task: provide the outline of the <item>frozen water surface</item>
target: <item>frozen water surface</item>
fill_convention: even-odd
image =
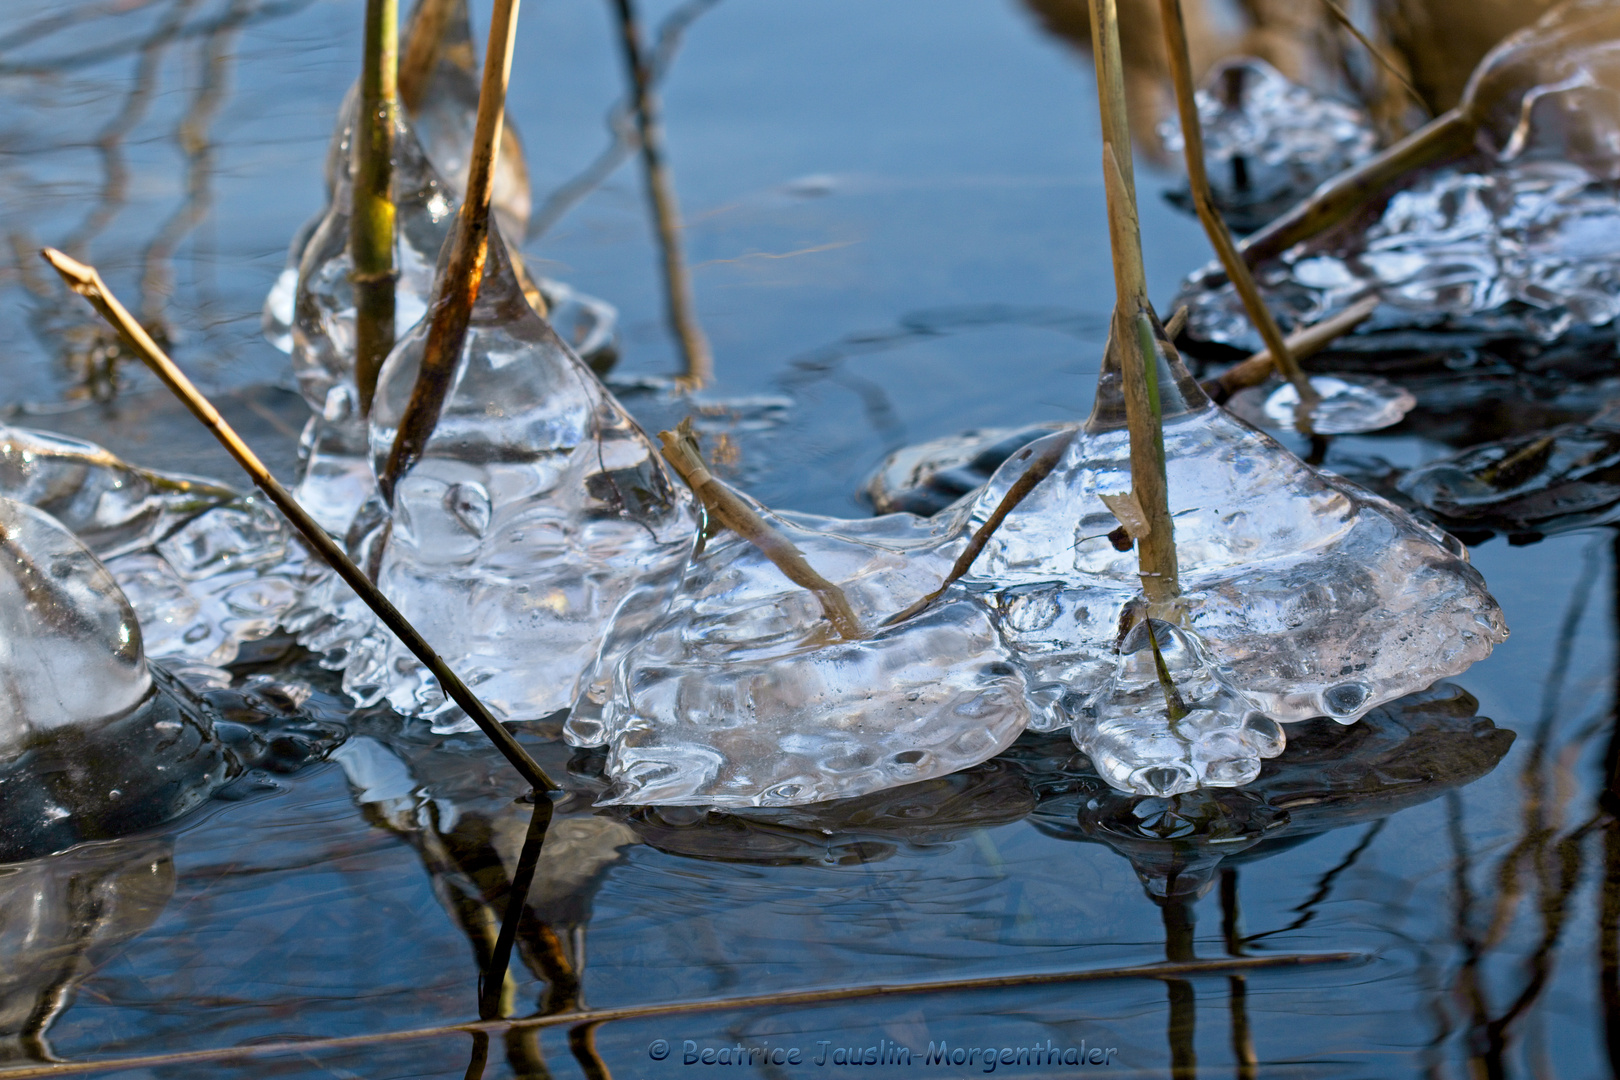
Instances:
[[[1398,423],[1417,404],[1414,394],[1379,377],[1348,375],[1312,375],[1308,381],[1322,398],[1311,413],[1311,430],[1320,435],[1365,433],[1386,428]],[[1292,384],[1285,382],[1267,395],[1261,410],[1267,427],[1293,427],[1299,401],[1298,392]]]
[[[1363,110],[1295,83],[1265,61],[1255,57],[1231,57],[1214,65],[1196,95],[1211,191],[1219,211],[1243,231],[1260,226],[1332,176],[1372,155],[1379,137]],[[1167,153],[1180,156],[1185,150],[1178,116],[1171,116],[1160,123],[1159,134]],[[1176,200],[1190,206],[1191,196],[1181,192]]]
[[[641,576],[661,573],[686,555],[696,525],[689,494],[671,480],[648,438],[585,365],[528,305],[498,235],[492,232],[488,265],[450,392],[422,458],[398,484],[391,509],[374,502],[357,543],[379,586],[498,715],[509,720],[541,719],[571,704],[576,679],[591,661],[615,607]],[[304,635],[305,642],[320,650],[342,650],[346,689],[363,701],[387,700],[405,714],[432,713],[448,726],[470,725],[411,654],[381,630],[353,600],[339,593],[323,603],[334,620]],[[396,347],[382,370],[371,419],[370,448],[378,468],[387,457],[416,376],[428,328],[419,323]]]

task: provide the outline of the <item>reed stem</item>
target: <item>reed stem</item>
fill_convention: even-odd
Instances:
[[[397,271],[395,264],[396,209],[392,199],[394,133],[398,118],[398,0],[366,0],[363,62],[357,113],[350,143],[354,159],[353,210],[349,236],[355,306],[355,376],[361,416],[369,416],[378,374],[394,344]]]
[[[505,99],[511,66],[519,0],[495,0],[484,68],[467,185],[445,269],[436,282],[419,371],[378,484],[384,500],[391,505],[396,484],[420,458],[437,424],[465,343],[472,311],[481,287],[489,246],[490,214],[496,156],[501,142]]]
[[[447,695],[473,720],[527,782],[543,792],[561,789],[478,699],[412,625],[276,479],[209,402],[108,289],[95,269],[48,247],[40,253],[56,269],[71,290],[86,298],[102,317],[118,331],[126,343],[217,439],[311,546],[436,678]]]
[[[710,345],[697,319],[693,292],[681,242],[681,223],[679,207],[666,162],[654,75],[643,48],[639,24],[632,0],[614,0],[631,93],[648,193],[660,248],[668,321],[681,349],[684,367],[682,381],[695,388],[713,381],[713,359]]]
[[[659,435],[666,459],[698,497],[713,520],[751,543],[791,581],[815,595],[828,622],[841,639],[851,641],[864,637],[859,621],[841,588],[818,573],[791,542],[766,521],[734,491],[711,474],[696,446],[688,421],[683,421],[682,427],[675,432],[663,431]]]
[[[1168,500],[1160,400],[1157,381],[1159,365],[1141,245],[1119,35],[1117,0],[1093,0],[1090,9],[1104,146],[1103,163],[1116,294],[1108,348],[1118,350],[1129,432],[1133,492],[1144,513],[1149,532],[1136,543],[1144,595],[1154,604],[1172,601],[1179,595],[1177,560]]]
[[[1285,339],[1289,349],[1297,361],[1318,351],[1334,340],[1350,331],[1371,316],[1381,302],[1375,295],[1366,297],[1342,311],[1294,332]],[[1270,350],[1261,350],[1220,375],[1203,382],[1201,386],[1215,404],[1223,404],[1239,391],[1264,383],[1274,369]]]
[[[1169,64],[1181,122],[1188,179],[1197,214],[1215,251],[1278,371],[1294,386],[1297,392],[1296,425],[1301,433],[1311,435],[1310,414],[1321,400],[1293,356],[1277,322],[1268,309],[1251,274],[1213,200],[1205,163],[1204,147],[1193,82],[1187,36],[1180,0],[1160,0],[1161,18]]]

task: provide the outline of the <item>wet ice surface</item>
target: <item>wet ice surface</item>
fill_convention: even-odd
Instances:
[[[608,745],[607,775],[615,782],[603,802],[742,806],[792,805],[857,795],[947,774],[991,757],[1015,739],[1029,720],[1022,677],[1006,659],[989,610],[971,596],[953,595],[919,618],[886,630],[878,625],[938,587],[961,545],[955,521],[923,523],[907,515],[845,521],[762,512],[824,578],[841,587],[867,637],[845,641],[832,630],[815,595],[790,581],[755,545],[728,532],[707,541],[678,582],[652,584],[626,602],[566,729],[575,745]]]
[[[1620,423],[1611,408],[1583,423],[1560,425],[1544,431],[1484,443],[1409,471],[1399,482],[1400,491],[1452,529],[1508,533],[1511,538],[1538,538],[1545,534],[1610,522],[1620,498]]]
[[[644,576],[658,576],[685,557],[696,525],[688,493],[672,482],[651,442],[594,375],[527,304],[498,236],[492,234],[489,260],[454,381],[424,456],[398,484],[391,509],[376,502],[356,543],[363,562],[377,566],[376,582],[499,718],[538,720],[567,707],[620,599]],[[310,607],[325,612],[299,639],[344,668],[344,686],[361,702],[387,701],[403,713],[437,715],[441,727],[469,729],[472,722],[444,698],[436,682],[334,578],[332,595],[311,594]],[[376,468],[387,458],[425,346],[426,327],[420,324],[399,343],[382,370],[371,419],[370,450]]]
[[[1264,60],[1253,57],[1232,57],[1217,63],[1196,93],[1212,196],[1223,216],[1241,233],[1257,228],[1314,190],[1321,182],[1368,157],[1377,149],[1378,134],[1363,110],[1290,81]],[[1172,116],[1160,123],[1159,134],[1167,153],[1178,156],[1185,151],[1178,117]],[[1178,191],[1176,201],[1190,208],[1191,195]]]
[[[1351,375],[1308,376],[1310,384],[1322,398],[1311,412],[1311,428],[1318,435],[1355,434],[1380,430],[1399,423],[1416,404],[1416,398],[1408,391],[1382,378]],[[1262,426],[1274,428],[1294,427],[1299,395],[1293,384],[1284,382],[1268,393],[1258,411]],[[1248,420],[1250,416],[1233,407],[1234,412]]]
[[[326,573],[279,516],[256,496],[246,496],[215,481],[154,472],[129,465],[97,446],[44,432],[0,426],[0,496],[37,506],[57,519],[94,552],[128,600],[139,622],[147,656],[165,661],[203,683],[228,681],[222,667],[250,656],[254,644],[272,636],[308,586]]]
[[[1031,723],[1036,730],[1071,729],[1109,782],[1126,790],[1166,795],[1200,786],[1244,784],[1284,743],[1275,725],[1326,715],[1349,724],[1374,707],[1467,669],[1507,636],[1502,614],[1459,544],[1375,495],[1305,465],[1268,437],[1204,402],[1190,378],[1165,371],[1192,404],[1166,409],[1165,440],[1169,496],[1183,595],[1182,632],[1165,626],[1162,659],[1194,688],[1179,720],[1158,677],[1148,634],[1120,635],[1134,621],[1121,616],[1140,591],[1136,552],[1119,552],[1108,536],[1119,523],[1098,495],[1129,490],[1129,438],[1114,422],[1106,375],[1102,411],[1076,435],[1056,467],[1003,522],[963,583],[993,593],[1007,640],[1027,669],[1033,697],[1043,705]],[[973,504],[972,521],[986,520],[1039,444],[1034,444],[1002,469]]]

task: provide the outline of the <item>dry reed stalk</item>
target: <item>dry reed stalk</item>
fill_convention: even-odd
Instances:
[[[511,67],[518,0],[495,0],[486,54],[467,185],[445,269],[436,283],[419,371],[383,471],[378,480],[380,493],[391,505],[396,485],[421,457],[437,423],[450,388],[482,282],[489,246],[490,212],[496,155],[501,141],[506,91]]]
[[[355,377],[361,415],[368,417],[380,368],[394,345],[397,271],[395,264],[396,209],[392,199],[394,132],[398,117],[398,0],[366,0],[363,61],[358,106],[351,141],[354,177],[349,241],[355,308]]]
[[[1344,222],[1381,195],[1396,181],[1423,166],[1459,156],[1473,147],[1478,124],[1454,108],[1375,156],[1323,183],[1306,199],[1244,240],[1238,247],[1250,268],[1277,256],[1298,243]]]
[[[102,317],[117,330],[125,342],[215,437],[312,547],[377,615],[387,628],[429,669],[446,693],[478,725],[525,780],[541,791],[561,790],[406,619],[277,480],[214,408],[109,290],[94,268],[76,261],[54,249],[46,248],[41,253],[71,290],[86,298]]]
[[[1074,438],[1074,432],[1070,432],[1066,438],[1054,440],[1040,455],[1034,458],[1009,488],[990,516],[974,534],[939,587],[899,613],[886,619],[881,625],[887,627],[906,621],[926,611],[957,581],[968,572],[994,533],[1005,519],[1040,482],[1046,478],[1061,460]],[[1027,450],[1022,452],[1026,456],[1033,452]]]
[[[1311,434],[1310,413],[1321,400],[1293,356],[1276,321],[1268,309],[1251,274],[1213,200],[1205,164],[1204,146],[1193,81],[1187,36],[1180,0],[1160,0],[1161,19],[1170,70],[1181,122],[1189,184],[1198,217],[1275,366],[1295,388],[1299,397],[1295,415],[1297,428],[1305,435]]]
[[[1143,512],[1149,532],[1136,543],[1143,592],[1155,606],[1171,602],[1179,595],[1177,562],[1168,499],[1158,378],[1158,359],[1151,306],[1148,298],[1136,204],[1116,0],[1095,0],[1090,6],[1103,139],[1103,166],[1116,292],[1108,349],[1118,349],[1130,439],[1132,492]]]
[[[306,1057],[318,1051],[351,1049],[446,1037],[459,1034],[490,1035],[656,1017],[767,1008],[778,1010],[832,1003],[1037,986],[1054,986],[1130,980],[1161,980],[1256,971],[1271,971],[1370,961],[1370,954],[1346,952],[1227,957],[1209,960],[1180,960],[1103,969],[973,977],[928,982],[879,984],[645,1005],[633,1005],[556,1013],[529,1017],[439,1025],[415,1029],[317,1039],[289,1039],[285,1041],[118,1058],[47,1063],[0,1069],[0,1080],[37,1080],[54,1076],[248,1059],[284,1054]]]
[[[1323,4],[1334,18],[1407,92],[1415,103],[1422,106],[1426,101],[1398,65],[1358,28],[1348,14],[1335,0],[1322,0]]]
[[[614,0],[630,86],[647,188],[660,248],[667,317],[681,349],[684,367],[682,381],[694,389],[713,381],[713,359],[710,345],[697,319],[694,297],[680,239],[682,226],[678,204],[665,159],[654,74],[647,60],[632,0]]]
[[[713,520],[751,543],[791,581],[815,595],[828,622],[842,639],[852,641],[865,637],[842,589],[819,574],[792,543],[767,522],[733,490],[712,475],[698,450],[687,420],[676,432],[664,431],[659,433],[666,459],[698,497]]]
[[[1380,302],[1377,296],[1369,296],[1334,315],[1296,331],[1285,340],[1296,361],[1315,353],[1339,337],[1347,333],[1371,316]],[[1223,404],[1239,391],[1262,384],[1270,375],[1274,368],[1269,350],[1261,350],[1214,378],[1200,384],[1215,404]]]

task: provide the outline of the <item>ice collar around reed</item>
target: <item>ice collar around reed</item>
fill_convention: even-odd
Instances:
[[[793,582],[751,542],[725,531],[701,544],[680,576],[648,583],[627,598],[568,722],[566,737],[577,746],[608,745],[606,803],[787,806],[862,795],[955,772],[988,759],[1013,742],[1029,720],[1023,678],[1008,659],[988,609],[964,591],[950,593],[924,615],[887,629],[879,624],[937,588],[963,545],[959,518],[925,521],[903,514],[853,521],[772,512],[749,502],[761,518],[796,547],[815,570],[841,590],[864,634],[853,639],[834,633],[816,596]]]
[[[37,507],[71,531],[104,565],[134,609],[148,656],[211,682],[225,679],[223,672],[208,672],[236,661],[252,643],[270,636],[320,570],[283,521],[257,499],[213,481],[146,470],[128,464],[97,445],[49,433],[0,426],[0,496]]]
[[[1262,59],[1244,56],[1225,59],[1212,68],[1196,95],[1212,195],[1223,216],[1242,232],[1256,228],[1306,195],[1331,176],[1367,158],[1377,149],[1378,137],[1372,122],[1362,110],[1293,82]],[[1172,116],[1159,124],[1159,134],[1167,154],[1180,155],[1185,147],[1178,117]],[[1191,209],[1191,195],[1181,191],[1175,200]]]
[[[671,479],[649,439],[590,371],[526,302],[498,232],[491,232],[484,279],[437,426],[419,462],[398,483],[390,512],[377,515],[364,555],[378,566],[377,584],[494,711],[507,720],[539,719],[567,707],[618,602],[637,580],[684,558],[696,526],[689,492]],[[350,646],[344,685],[361,698],[385,696],[401,712],[430,712],[448,726],[469,725],[406,650],[374,629]],[[370,445],[376,469],[386,461],[416,378],[428,330],[426,321],[405,334],[383,367],[371,414]]]
[[[1335,348],[1387,349],[1391,333],[1400,333],[1406,346],[1459,347],[1459,332],[1487,340],[1513,338],[1543,344],[1611,325],[1620,311],[1620,209],[1612,185],[1620,176],[1620,9],[1602,0],[1562,5],[1533,26],[1507,38],[1481,62],[1466,92],[1463,113],[1477,122],[1476,151],[1448,164],[1416,170],[1390,196],[1348,224],[1303,242],[1256,268],[1256,278],[1284,329],[1316,322],[1372,294],[1384,301],[1371,318]],[[1176,302],[1190,306],[1189,338],[1252,351],[1260,347],[1233,289],[1213,264],[1190,276]],[[1612,335],[1598,335],[1597,348],[1612,351]]]
[[[1118,550],[1109,536],[1121,524],[1099,495],[1131,491],[1129,436],[1113,419],[1119,409],[1106,367],[1095,412],[1054,469],[1003,522],[963,583],[994,598],[1003,632],[1026,671],[1038,710],[1030,726],[1042,731],[1069,728],[1111,785],[1162,796],[1199,786],[1244,783],[1283,743],[1274,725],[1325,715],[1349,724],[1374,707],[1467,669],[1507,635],[1501,613],[1458,543],[1367,491],[1305,465],[1274,440],[1204,401],[1174,354],[1160,354],[1160,382],[1180,391],[1164,403],[1164,455],[1185,611],[1164,628],[1156,659],[1145,631],[1129,634],[1140,592],[1136,553]],[[1011,458],[971,507],[971,524],[987,520],[1040,442]],[[1193,686],[1174,706],[1156,670],[1159,660],[1170,666],[1168,682]]]
[[[110,574],[68,530],[43,511],[0,496],[0,760],[13,758],[40,736],[68,726],[101,726],[134,710],[153,691],[136,616]]]

